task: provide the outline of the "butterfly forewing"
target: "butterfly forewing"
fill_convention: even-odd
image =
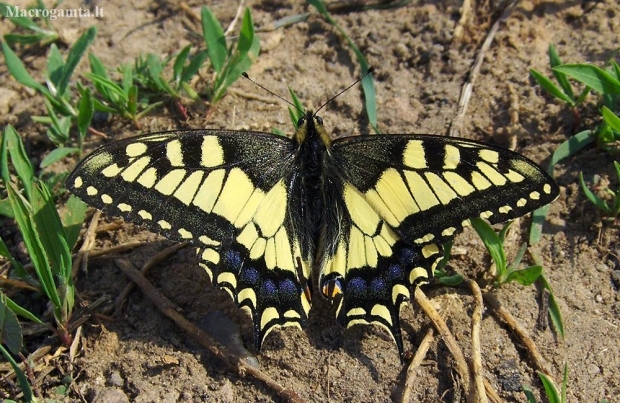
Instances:
[[[310,277],[307,259],[300,259],[302,246],[298,226],[291,222],[299,208],[299,199],[288,195],[295,178],[292,162],[296,148],[292,140],[263,133],[224,131],[181,131],[146,135],[116,142],[98,149],[80,163],[66,182],[69,190],[90,204],[108,213],[141,223],[173,240],[189,240],[196,245],[201,267],[205,269],[214,283],[227,291],[239,306],[250,311],[254,321],[255,337],[258,347],[269,331],[278,326],[303,325],[310,307],[309,295],[304,286]]]
[[[466,140],[436,136],[414,135],[383,135],[379,136],[351,137],[335,141],[332,146],[332,155],[341,174],[357,189],[384,220],[408,243],[424,244],[433,241],[445,242],[458,233],[469,218],[479,217],[487,219],[492,223],[501,222],[523,215],[554,200],[558,193],[557,185],[540,167],[517,153],[489,145]]]

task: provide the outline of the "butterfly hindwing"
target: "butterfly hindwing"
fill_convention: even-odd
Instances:
[[[322,293],[335,304],[338,322],[345,328],[358,324],[375,324],[387,329],[394,340],[402,357],[404,349],[401,334],[399,312],[404,303],[410,299],[412,286],[427,282],[437,261],[441,258],[440,246],[432,243],[423,246],[406,244],[366,200],[359,190],[350,183],[334,178],[325,188],[328,204],[333,207],[325,218],[323,235],[325,244],[325,254],[322,259],[319,283]]]
[[[278,326],[303,325],[310,307],[309,292],[306,285],[310,276],[307,260],[300,260],[303,235],[293,221],[300,200],[288,195],[295,178],[292,162],[295,146],[289,139],[262,133],[206,130],[159,133],[141,136],[112,143],[97,150],[79,164],[67,181],[69,189],[88,203],[110,214],[141,223],[173,240],[189,240],[196,246],[200,264],[208,273],[214,284],[226,290],[237,304],[250,312],[254,321],[255,340],[259,347],[269,331]]]

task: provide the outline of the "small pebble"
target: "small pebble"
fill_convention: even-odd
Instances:
[[[124,381],[122,377],[118,371],[112,371],[109,376],[108,380],[108,384],[111,386],[119,388],[123,386],[124,382]]]

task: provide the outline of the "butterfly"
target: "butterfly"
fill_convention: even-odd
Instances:
[[[386,329],[394,340],[402,359],[404,352],[399,313],[416,286],[428,282],[437,263],[443,258],[442,245],[461,231],[470,218],[481,217],[495,223],[517,218],[556,199],[559,188],[547,173],[524,156],[502,148],[470,140],[430,135],[398,134],[353,136],[331,140],[321,117],[309,110],[298,120],[298,128],[292,138],[260,132],[224,130],[189,130],[147,134],[112,142],[94,151],[79,163],[67,180],[68,189],[87,203],[110,214],[145,226],[175,241],[190,241],[196,248],[198,259],[214,285],[225,290],[239,307],[249,312],[252,318],[255,343],[258,350],[272,329],[288,326],[305,327],[315,291],[333,303],[338,323],[347,328],[357,324],[376,324]],[[313,273],[318,274],[318,288],[313,283]]]

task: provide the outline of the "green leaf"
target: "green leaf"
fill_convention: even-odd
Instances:
[[[25,86],[36,90],[44,94],[49,92],[47,88],[35,81],[27,71],[25,67],[21,61],[11,49],[6,42],[2,42],[2,47],[5,60],[9,73],[20,83]]]
[[[583,174],[581,171],[579,174],[579,181],[583,192],[587,199],[591,201],[594,205],[606,215],[608,216],[612,213],[611,209],[606,202],[590,191],[591,190],[587,187],[583,178]]]
[[[45,168],[52,164],[61,160],[68,155],[75,153],[78,154],[81,150],[78,148],[60,147],[53,150],[47,155],[44,158],[40,164],[40,168]]]
[[[470,220],[473,228],[475,229],[481,239],[496,265],[499,279],[502,280],[503,273],[505,273],[506,267],[506,259],[502,244],[500,239],[491,226],[483,220],[479,218],[474,218]]]
[[[534,265],[522,270],[517,270],[511,271],[507,277],[506,282],[508,283],[514,281],[518,283],[523,286],[528,286],[536,281],[540,276],[543,270],[542,266],[538,265]]]
[[[71,194],[67,201],[65,210],[62,218],[63,226],[66,242],[70,249],[74,247],[79,237],[80,231],[86,215],[87,205],[78,198]]]
[[[200,51],[193,56],[190,61],[189,65],[183,69],[179,82],[188,82],[198,71],[203,65],[208,55],[206,51]]]
[[[552,155],[547,171],[553,178],[554,175],[554,167],[562,160],[575,154],[590,144],[594,142],[594,138],[590,129],[577,134],[565,141],[559,146],[556,149]],[[529,241],[530,245],[534,245],[540,240],[542,232],[542,227],[545,221],[550,205],[546,205],[536,210],[532,213],[532,222],[530,230]]]
[[[223,30],[219,22],[207,7],[203,6],[201,10],[201,15],[203,36],[209,58],[214,70],[219,74],[222,70],[228,54],[227,50],[226,41]]]
[[[105,67],[98,57],[94,54],[93,53],[89,53],[89,61],[92,73],[98,76],[104,77],[105,78],[109,78],[107,71]]]
[[[81,146],[84,139],[90,127],[92,119],[94,115],[94,104],[92,94],[90,88],[78,85],[80,91],[81,97],[78,103],[78,108],[77,127],[80,135],[79,148],[78,154],[81,153]]]
[[[23,346],[23,342],[21,328],[14,312],[7,306],[4,294],[0,292],[0,342],[6,346],[15,355],[19,354]]]
[[[606,106],[602,106],[601,113],[604,120],[610,127],[613,130],[620,133],[620,117],[619,117],[615,114]]]
[[[32,389],[30,385],[26,376],[17,363],[6,349],[0,344],[0,351],[5,357],[9,362],[15,373],[18,380],[19,386],[23,394],[23,401],[29,402],[33,402],[34,397]]]
[[[527,400],[527,403],[537,403],[537,401],[535,395],[534,395],[532,390],[526,385],[522,385],[522,387],[523,391],[526,396]]]
[[[183,48],[176,57],[173,66],[173,79],[177,85],[182,81],[181,76],[186,61],[189,55],[192,45],[190,44]]]
[[[50,47],[48,56],[47,61],[47,74],[50,80],[53,84],[55,88],[58,88],[63,73],[64,61],[60,52],[55,44],[52,44]]]
[[[553,70],[563,73],[586,85],[601,94],[620,94],[620,81],[604,70],[594,65],[578,64],[566,64],[564,65],[555,67]]]
[[[563,92],[572,100],[574,100],[574,93],[570,84],[565,74],[552,70],[552,72],[558,82],[562,88]],[[550,63],[551,68],[558,66],[562,64],[562,62],[558,54],[556,49],[553,45],[549,45],[549,49],[548,51]]]
[[[456,274],[457,275],[448,276],[444,276],[438,277],[438,280],[440,284],[445,285],[451,287],[455,287],[460,285],[464,281],[464,277],[462,275]]]
[[[559,392],[557,390],[551,378],[539,371],[537,372],[545,390],[546,395],[550,403],[562,403]]]
[[[24,308],[20,306],[8,297],[4,297],[6,298],[6,304],[12,312],[13,312],[17,315],[41,325],[45,323],[42,321],[32,313]]]
[[[334,26],[347,41],[353,51],[360,66],[362,73],[364,73],[368,71],[370,67],[363,54],[340,26],[336,22],[331,16],[321,0],[308,0],[308,2],[318,10],[332,26]],[[375,132],[380,133],[377,125],[376,98],[374,86],[374,82],[371,75],[367,75],[362,82],[362,86],[365,97],[365,105],[367,114],[369,121]]]
[[[24,189],[26,193],[27,198],[30,198],[32,193],[32,185],[34,178],[33,168],[26,152],[23,144],[19,135],[11,125],[8,125],[3,132],[2,144],[0,153],[1,158],[2,177],[6,188],[10,182],[7,153]]]
[[[11,265],[17,274],[20,278],[25,279],[29,277],[28,273],[26,271],[22,265],[11,255],[9,250],[4,242],[0,237],[0,256],[3,256],[8,259]]]
[[[561,311],[557,302],[554,295],[553,291],[550,286],[543,273],[539,278],[540,283],[543,288],[549,291],[549,307],[548,309],[550,318],[555,329],[563,340],[565,337],[565,333]]]
[[[97,30],[96,26],[92,26],[74,43],[69,52],[63,68],[62,75],[57,86],[59,94],[64,94],[69,83],[71,77],[80,60],[88,47],[93,41],[96,35]]]
[[[247,54],[250,50],[253,44],[254,38],[254,28],[252,19],[251,14],[249,8],[246,8],[243,18],[237,45],[237,51],[242,55]]]
[[[548,78],[539,72],[531,68],[530,73],[540,86],[550,94],[555,97],[563,101],[571,106],[575,105],[574,101],[571,96],[568,95],[558,87]],[[553,74],[556,74],[555,70]]]
[[[7,187],[9,198],[15,214],[15,218],[32,262],[34,268],[41,285],[41,287],[46,296],[51,300],[55,307],[61,307],[61,301],[54,282],[54,277],[42,244],[35,227],[33,216],[31,210],[22,196],[17,193],[10,183]]]

